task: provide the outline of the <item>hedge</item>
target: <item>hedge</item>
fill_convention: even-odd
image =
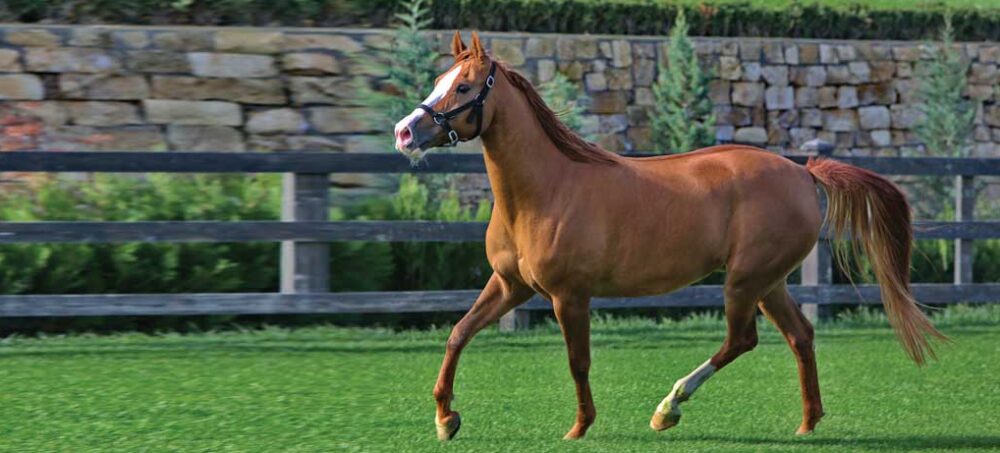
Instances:
[[[847,0],[752,2],[673,0],[433,0],[433,28],[570,33],[665,35],[670,27],[678,8],[685,8],[693,34],[704,36],[758,36],[839,39],[877,39],[916,40],[930,38],[929,34],[940,28],[947,9],[952,13],[958,41],[1000,41],[1000,5],[986,6],[989,2],[966,1],[915,6],[905,2],[873,5]],[[91,0],[83,2],[74,0],[7,0],[0,3],[0,21],[66,23],[225,25],[340,26],[384,27],[391,24],[399,0]]]

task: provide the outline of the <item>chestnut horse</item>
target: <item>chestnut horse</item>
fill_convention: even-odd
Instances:
[[[588,380],[590,364],[589,303],[593,296],[639,296],[659,294],[681,288],[724,266],[727,274],[724,289],[727,335],[719,351],[676,384],[655,410],[649,426],[658,431],[678,424],[680,407],[709,377],[757,344],[755,316],[758,306],[783,335],[797,359],[804,413],[798,434],[810,433],[823,415],[813,344],[813,329],[786,289],[786,278],[817,244],[822,222],[816,184],[824,186],[829,198],[827,220],[834,235],[849,238],[867,254],[881,287],[881,297],[891,322],[908,354],[919,364],[932,352],[928,336],[941,337],[918,307],[910,291],[908,274],[912,233],[908,201],[895,185],[874,173],[831,160],[811,160],[805,167],[762,149],[738,145],[715,146],[684,154],[645,158],[624,158],[579,138],[560,122],[525,78],[488,56],[475,32],[468,48],[456,31],[452,46],[456,63],[438,79],[429,98],[395,126],[396,148],[416,161],[429,149],[481,136],[485,162],[495,201],[486,237],[486,253],[494,272],[472,308],[452,329],[435,389],[437,437],[450,440],[460,428],[460,414],[451,408],[454,378],[460,353],[476,333],[537,293],[550,300],[565,340],[579,404],[575,422],[564,438],[581,438],[597,417]]]

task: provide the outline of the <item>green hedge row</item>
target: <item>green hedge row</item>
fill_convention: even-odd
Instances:
[[[894,9],[888,6],[871,7],[852,0],[820,2],[789,1],[786,7],[773,3],[676,0],[434,0],[432,4],[433,28],[444,29],[456,28],[501,31],[664,35],[670,27],[679,8],[685,8],[693,34],[707,36],[761,36],[840,39],[885,39],[906,40],[925,39],[942,25],[945,11],[950,8],[958,40],[991,41],[1000,40],[1000,7],[976,6],[972,3],[948,7],[945,3],[902,6]],[[399,0],[89,0],[84,2],[72,0],[8,0],[0,3],[0,21],[74,23],[329,26],[388,26],[398,8]]]

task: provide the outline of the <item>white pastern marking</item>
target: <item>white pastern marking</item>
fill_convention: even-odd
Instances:
[[[461,71],[462,66],[457,66],[445,75],[439,82],[431,93],[422,103],[433,109],[438,101],[440,101],[450,90]],[[425,114],[424,110],[417,108],[395,125],[394,132],[398,134],[401,129],[408,126]]]
[[[706,361],[692,372],[675,383],[670,393],[657,407],[657,412],[666,413],[679,413],[679,404],[687,399],[706,381],[714,374],[716,367],[712,365],[710,361]]]

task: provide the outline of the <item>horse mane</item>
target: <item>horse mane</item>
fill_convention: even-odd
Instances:
[[[501,62],[497,61],[497,65],[512,84],[524,94],[536,118],[549,138],[560,152],[575,162],[590,163],[605,165],[612,165],[617,164],[616,155],[602,148],[596,144],[585,140],[569,129],[547,105],[528,79]]]

